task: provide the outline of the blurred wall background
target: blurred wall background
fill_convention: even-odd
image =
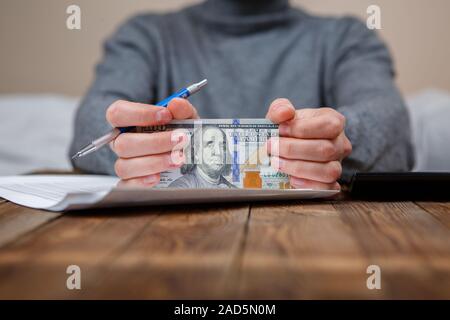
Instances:
[[[177,9],[200,1],[197,0],[34,0],[0,0],[0,93],[56,93],[77,96],[83,95],[93,78],[93,68],[101,56],[102,41],[115,30],[119,24],[132,14],[144,11],[164,12]],[[450,0],[290,0],[293,5],[303,7],[313,13],[324,14],[351,14],[367,20],[366,8],[372,4],[380,5],[382,12],[382,29],[380,33],[390,46],[396,62],[398,84],[404,94],[414,93],[424,88],[432,87],[450,90],[450,20],[448,16],[450,9]],[[80,5],[82,13],[82,30],[67,30],[66,25],[66,7],[72,4]]]

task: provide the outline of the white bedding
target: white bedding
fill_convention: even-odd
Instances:
[[[69,144],[72,135],[73,117],[79,99],[55,95],[0,95],[0,175],[9,175],[23,173],[43,169],[71,170],[71,166],[67,156]]]
[[[407,101],[411,119],[413,140],[415,147],[415,164],[414,171],[450,171],[450,93],[440,90],[430,89],[408,98]]]

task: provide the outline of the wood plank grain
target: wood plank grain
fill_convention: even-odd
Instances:
[[[245,235],[245,225],[248,218],[249,209],[247,205],[237,205],[223,206],[219,208],[212,206],[194,206],[180,208],[176,211],[169,214],[159,215],[120,256],[111,263],[97,290],[87,293],[86,297],[91,298],[106,297],[110,298],[179,299],[203,299],[226,298],[232,297],[232,290],[236,287],[237,283],[230,283],[230,275],[236,267],[236,259]]]
[[[67,215],[43,227],[31,235],[13,243],[0,250],[0,298],[128,298],[167,297],[208,295],[212,292],[221,293],[214,290],[214,284],[221,285],[221,276],[233,262],[232,252],[241,239],[239,233],[248,216],[248,208],[244,206],[232,206],[222,210],[209,206],[190,208],[182,207],[145,209],[106,210]],[[82,290],[71,291],[66,289],[66,267],[73,264],[80,266],[82,273]]]
[[[282,299],[347,298],[382,298],[384,293],[367,290],[366,285],[367,276],[365,272],[368,265],[367,259],[350,227],[343,222],[339,214],[331,203],[312,203],[306,203],[263,205],[257,205],[252,208],[248,230],[248,234],[241,266],[241,278],[239,290],[239,298],[261,299],[271,298]]]
[[[0,204],[0,247],[39,227],[60,216],[60,213],[49,212],[31,209],[16,205],[10,202],[5,202]]]
[[[253,206],[249,214],[248,205],[225,205],[185,206],[145,209],[121,209],[83,212],[61,216],[11,240],[0,249],[0,298],[189,298],[288,298],[450,298],[450,235],[447,226],[413,203],[344,202],[311,202],[260,204]],[[82,291],[71,291],[66,288],[66,267],[72,263],[82,268]],[[366,267],[372,263],[382,267],[382,290],[368,290],[366,286]],[[10,209],[1,209],[4,204],[0,204],[0,217],[6,224]]]
[[[338,203],[334,205],[341,215],[343,220],[355,233],[361,246],[369,257],[371,264],[380,266],[382,273],[382,287],[384,287],[389,298],[403,299],[410,298],[450,298],[450,234],[447,228],[419,207],[411,202],[384,203],[376,202],[351,202],[349,203]]]
[[[448,202],[418,202],[416,204],[429,213],[443,224],[449,228],[450,230],[450,203]]]
[[[70,265],[77,265],[81,268],[82,278],[82,288],[81,293],[96,290],[96,284],[102,276],[102,272],[110,260],[121,251],[126,249],[129,244],[162,210],[156,210],[150,214],[138,209],[127,209],[125,214],[119,210],[88,211],[72,214],[66,214],[62,217],[49,223],[30,234],[0,249],[0,299],[24,299],[70,298],[81,294],[77,290],[71,291],[66,288],[66,268]]]

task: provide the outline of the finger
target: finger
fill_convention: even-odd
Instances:
[[[345,117],[340,113],[334,109],[327,107],[322,107],[320,108],[305,108],[296,110],[296,113],[295,118],[298,119],[306,119],[325,115],[329,115],[340,118],[344,119]]]
[[[152,187],[156,185],[160,182],[160,174],[153,174],[155,175],[151,175],[125,180],[120,180],[117,185],[119,187]]]
[[[169,152],[175,149],[179,149],[187,144],[188,140],[186,134],[182,133],[175,135],[173,131],[168,131],[164,132],[144,133],[124,133],[118,136],[114,141],[112,145],[113,151],[121,158],[142,157],[140,156],[159,154]]]
[[[343,132],[345,125],[345,120],[340,117],[331,116],[327,114],[311,118],[299,119],[297,118],[279,125],[279,132],[280,136],[300,138],[303,139],[333,139],[339,136]]]
[[[120,158],[115,162],[115,171],[118,177],[124,180],[150,175],[177,168],[181,166],[185,160],[183,155],[181,155],[178,151],[174,152],[156,155],[126,159]],[[179,156],[175,155],[179,153]]]
[[[130,102],[121,100],[119,100],[110,105],[106,112],[106,120],[114,127],[142,126],[159,125],[169,123],[173,118],[171,112],[165,108],[146,104]]]
[[[196,109],[195,108],[188,100],[180,98],[174,98],[176,99],[172,99],[168,105],[168,109],[171,113],[174,119],[194,119],[198,118],[198,114]]]
[[[340,177],[342,173],[342,167],[340,161],[333,161],[325,163],[314,162],[310,161],[298,160],[293,160],[276,157],[271,157],[271,164],[274,169],[295,177],[310,180],[326,183],[333,183],[337,181]]]
[[[340,186],[338,182],[330,183],[325,183],[304,179],[302,179],[295,177],[290,176],[290,180],[291,186],[296,189],[303,189],[324,190],[340,190]]]
[[[281,137],[277,139],[271,138],[270,142],[268,145],[268,153],[272,155],[279,156],[283,158],[320,162],[327,162],[339,160],[344,156],[344,148],[343,141],[339,140],[334,141],[322,139],[302,139],[285,137]]]
[[[353,148],[351,143],[347,136],[344,133],[344,154],[341,160],[342,160],[347,157],[352,153],[352,148]]]
[[[267,114],[266,117],[268,119],[275,123],[280,123],[293,119],[295,116],[295,109],[291,102],[288,99],[280,98],[273,101],[270,106]]]

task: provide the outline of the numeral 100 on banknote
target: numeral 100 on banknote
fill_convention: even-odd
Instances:
[[[186,120],[174,121],[167,125],[159,126],[139,127],[136,131],[148,133],[166,131],[173,131],[172,138],[176,139],[180,136],[186,135],[188,139],[174,149],[172,153],[173,161],[177,163],[182,156],[181,149],[185,158],[185,162],[181,167],[161,174],[161,182],[155,187],[160,188],[251,188],[262,189],[285,189],[290,188],[289,177],[275,169],[271,166],[270,157],[267,151],[267,143],[270,139],[271,144],[278,143],[278,125],[264,119],[204,119],[202,120]]]

